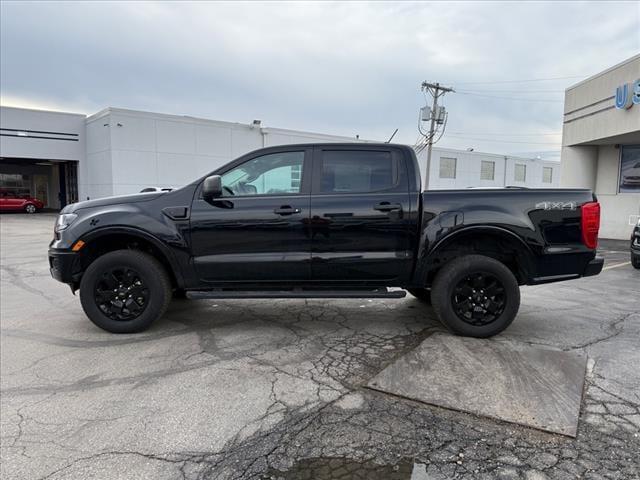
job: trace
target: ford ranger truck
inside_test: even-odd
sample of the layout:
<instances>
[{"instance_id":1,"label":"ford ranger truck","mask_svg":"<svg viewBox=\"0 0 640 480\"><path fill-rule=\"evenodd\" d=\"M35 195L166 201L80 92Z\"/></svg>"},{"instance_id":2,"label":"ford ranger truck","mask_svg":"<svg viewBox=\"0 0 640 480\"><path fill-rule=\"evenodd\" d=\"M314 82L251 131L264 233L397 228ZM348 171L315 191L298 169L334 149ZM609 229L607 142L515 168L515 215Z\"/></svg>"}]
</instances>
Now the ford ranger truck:
<instances>
[{"instance_id":1,"label":"ford ranger truck","mask_svg":"<svg viewBox=\"0 0 640 480\"><path fill-rule=\"evenodd\" d=\"M531 189L519 188L422 191L418 163L412 147L388 144L334 143L279 146L253 151L176 190L97 199L66 205L57 219L49 252L51 276L79 291L82 307L91 322L112 333L142 332L163 315L173 296L202 299L290 298L402 298L408 293L431 305L441 322L454 334L487 338L509 327L520 306L520 286L568 280L600 273L604 260L596 255L601 208L591 191L584 189Z\"/></svg>"}]
</instances>

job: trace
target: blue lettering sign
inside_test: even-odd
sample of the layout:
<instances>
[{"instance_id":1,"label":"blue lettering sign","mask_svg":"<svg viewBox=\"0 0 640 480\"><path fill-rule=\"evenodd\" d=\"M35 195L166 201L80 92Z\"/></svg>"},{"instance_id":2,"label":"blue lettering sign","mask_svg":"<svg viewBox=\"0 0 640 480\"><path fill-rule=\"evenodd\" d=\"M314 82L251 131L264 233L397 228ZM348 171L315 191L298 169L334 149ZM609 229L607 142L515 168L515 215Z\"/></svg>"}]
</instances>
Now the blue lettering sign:
<instances>
[{"instance_id":1,"label":"blue lettering sign","mask_svg":"<svg viewBox=\"0 0 640 480\"><path fill-rule=\"evenodd\" d=\"M617 109L629 109L635 104L640 104L640 78L631 84L626 83L616 88L615 101L615 105Z\"/></svg>"}]
</instances>

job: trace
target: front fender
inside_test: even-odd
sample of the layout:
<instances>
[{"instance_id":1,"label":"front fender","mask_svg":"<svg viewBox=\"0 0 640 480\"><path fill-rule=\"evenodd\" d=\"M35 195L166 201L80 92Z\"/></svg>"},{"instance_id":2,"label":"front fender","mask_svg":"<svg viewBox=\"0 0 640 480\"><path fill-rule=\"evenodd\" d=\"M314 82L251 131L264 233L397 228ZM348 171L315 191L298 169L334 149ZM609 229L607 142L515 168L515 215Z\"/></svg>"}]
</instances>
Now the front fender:
<instances>
[{"instance_id":1,"label":"front fender","mask_svg":"<svg viewBox=\"0 0 640 480\"><path fill-rule=\"evenodd\" d=\"M100 208L93 211L82 211L82 216L67 229L61 232L60 238L52 242L51 248L63 250L69 250L77 241L81 240L89 246L98 239L110 235L116 235L120 234L138 238L151 244L165 257L179 286L183 288L185 281L185 273L181 265L189 265L189 251L187 238L188 230L188 221L173 221L161 212L152 215L139 209L136 204L121 204L116 206Z\"/></svg>"}]
</instances>

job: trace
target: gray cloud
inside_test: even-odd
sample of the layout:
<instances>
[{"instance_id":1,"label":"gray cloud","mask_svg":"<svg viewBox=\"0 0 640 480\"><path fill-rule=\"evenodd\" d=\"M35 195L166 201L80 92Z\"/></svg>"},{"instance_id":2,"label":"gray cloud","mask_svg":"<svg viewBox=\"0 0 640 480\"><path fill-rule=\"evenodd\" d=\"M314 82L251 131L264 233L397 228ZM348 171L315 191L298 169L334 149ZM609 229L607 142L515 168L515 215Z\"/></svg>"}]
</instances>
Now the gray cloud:
<instances>
[{"instance_id":1,"label":"gray cloud","mask_svg":"<svg viewBox=\"0 0 640 480\"><path fill-rule=\"evenodd\" d=\"M461 91L445 97L451 120L441 145L497 152L509 152L554 149L561 136L518 136L522 133L548 133L561 131L562 90L578 79L518 84L473 84L469 82L590 75L640 52L640 5L636 2L580 2L349 3L251 3L247 2L107 3L1 2L0 77L3 104L26 103L91 113L108 105L245 122L260 117L266 125L382 139L399 127L398 142L414 143L418 108L425 102L418 88L422 80L448 82ZM490 96L543 100L550 102L516 101ZM479 138L490 138L521 143L490 142ZM503 133L509 136L494 137L491 133ZM554 90L532 93L526 90Z\"/></svg>"}]
</instances>

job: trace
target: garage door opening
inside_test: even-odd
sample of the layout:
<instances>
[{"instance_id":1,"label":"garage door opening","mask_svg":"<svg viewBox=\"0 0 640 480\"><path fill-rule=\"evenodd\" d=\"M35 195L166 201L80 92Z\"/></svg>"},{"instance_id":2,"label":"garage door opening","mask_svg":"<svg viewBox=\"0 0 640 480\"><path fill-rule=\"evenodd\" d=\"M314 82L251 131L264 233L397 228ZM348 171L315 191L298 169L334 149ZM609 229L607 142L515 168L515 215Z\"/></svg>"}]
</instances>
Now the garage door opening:
<instances>
[{"instance_id":1,"label":"garage door opening","mask_svg":"<svg viewBox=\"0 0 640 480\"><path fill-rule=\"evenodd\" d=\"M44 209L58 211L68 204L78 201L77 161L60 161L45 159L0 158L0 193L4 199L36 198L44 204Z\"/></svg>"}]
</instances>

